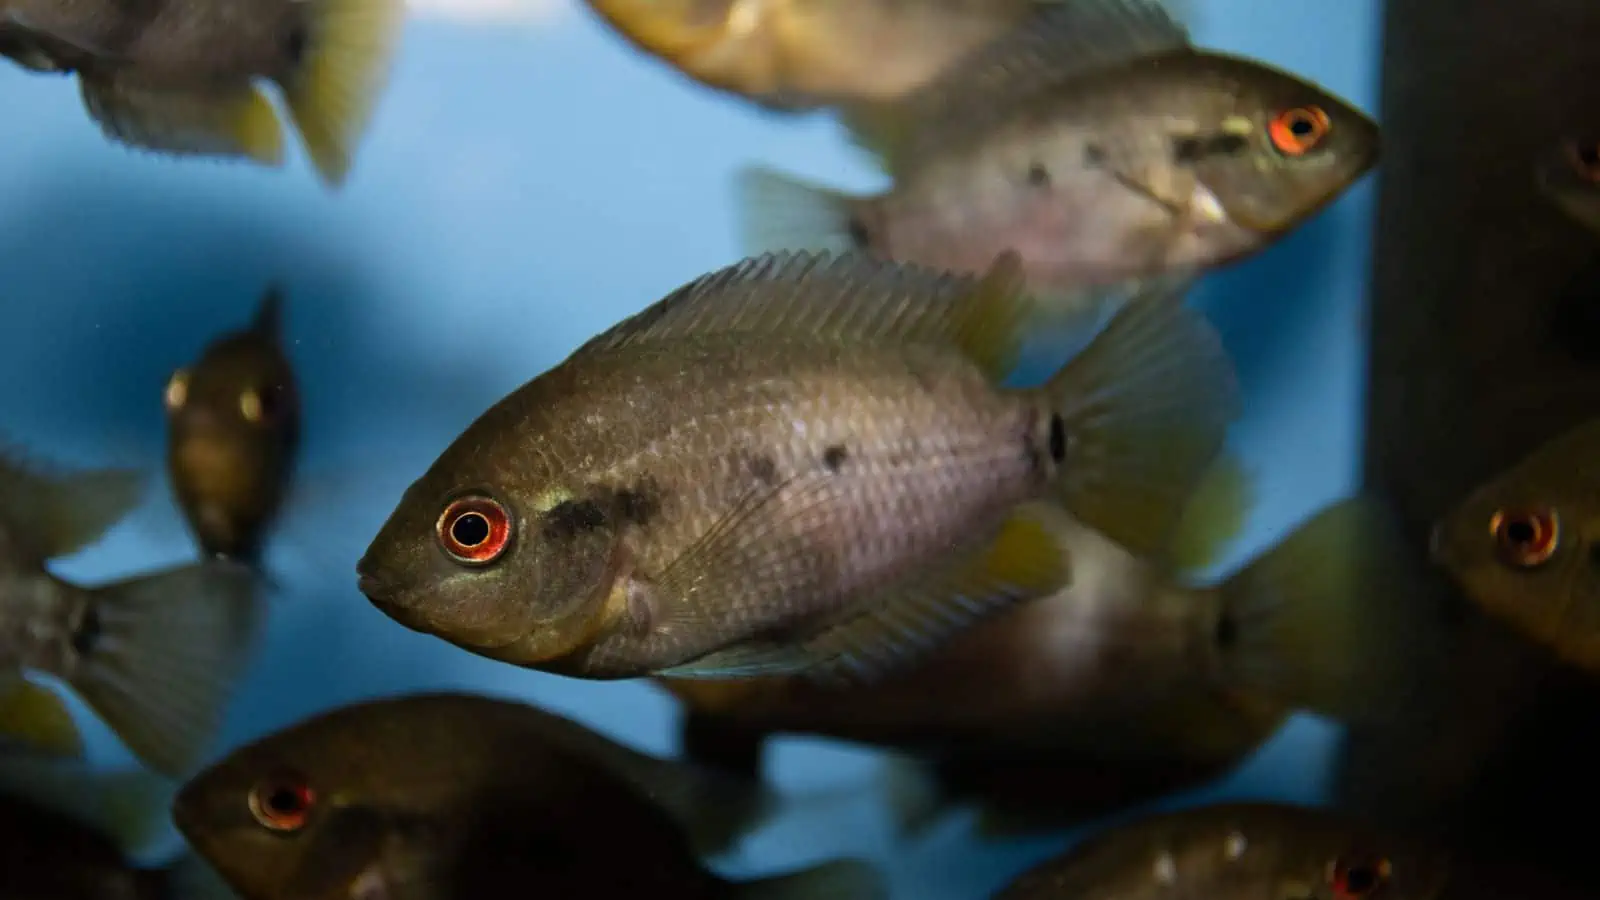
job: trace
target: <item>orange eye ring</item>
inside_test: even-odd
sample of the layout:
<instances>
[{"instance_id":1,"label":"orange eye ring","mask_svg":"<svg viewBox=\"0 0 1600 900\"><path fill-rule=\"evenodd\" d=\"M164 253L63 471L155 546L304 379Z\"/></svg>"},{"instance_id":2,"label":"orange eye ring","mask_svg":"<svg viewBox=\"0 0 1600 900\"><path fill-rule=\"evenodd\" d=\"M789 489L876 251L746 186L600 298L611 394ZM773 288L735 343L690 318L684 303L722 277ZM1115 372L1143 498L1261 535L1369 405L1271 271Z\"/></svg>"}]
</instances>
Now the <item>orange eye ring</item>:
<instances>
[{"instance_id":1,"label":"orange eye ring","mask_svg":"<svg viewBox=\"0 0 1600 900\"><path fill-rule=\"evenodd\" d=\"M1565 146L1569 162L1577 175L1586 181L1600 183L1600 141L1568 141Z\"/></svg>"},{"instance_id":2,"label":"orange eye ring","mask_svg":"<svg viewBox=\"0 0 1600 900\"><path fill-rule=\"evenodd\" d=\"M499 558L509 547L512 531L510 514L503 505L486 496L476 495L459 499L449 504L436 522L436 536L442 548L454 561L467 565L485 565Z\"/></svg>"},{"instance_id":3,"label":"orange eye ring","mask_svg":"<svg viewBox=\"0 0 1600 900\"><path fill-rule=\"evenodd\" d=\"M316 802L316 793L300 776L282 773L264 779L255 785L248 796L249 809L256 821L265 828L278 832L294 832L304 827Z\"/></svg>"},{"instance_id":4,"label":"orange eye ring","mask_svg":"<svg viewBox=\"0 0 1600 900\"><path fill-rule=\"evenodd\" d=\"M1392 865L1388 859L1362 856L1353 856L1339 859L1329 863L1325 878L1335 900L1355 900L1377 896L1392 876Z\"/></svg>"},{"instance_id":5,"label":"orange eye ring","mask_svg":"<svg viewBox=\"0 0 1600 900\"><path fill-rule=\"evenodd\" d=\"M1532 568L1542 565L1554 555L1560 541L1560 524L1556 511L1549 509L1537 510L1499 510L1490 519L1490 531L1496 543L1498 553L1505 564L1518 568Z\"/></svg>"},{"instance_id":6,"label":"orange eye ring","mask_svg":"<svg viewBox=\"0 0 1600 900\"><path fill-rule=\"evenodd\" d=\"M1287 156L1300 156L1315 148L1326 136L1331 128L1331 118L1320 106L1293 107L1280 113L1269 124L1269 135L1273 145L1279 152Z\"/></svg>"}]
</instances>

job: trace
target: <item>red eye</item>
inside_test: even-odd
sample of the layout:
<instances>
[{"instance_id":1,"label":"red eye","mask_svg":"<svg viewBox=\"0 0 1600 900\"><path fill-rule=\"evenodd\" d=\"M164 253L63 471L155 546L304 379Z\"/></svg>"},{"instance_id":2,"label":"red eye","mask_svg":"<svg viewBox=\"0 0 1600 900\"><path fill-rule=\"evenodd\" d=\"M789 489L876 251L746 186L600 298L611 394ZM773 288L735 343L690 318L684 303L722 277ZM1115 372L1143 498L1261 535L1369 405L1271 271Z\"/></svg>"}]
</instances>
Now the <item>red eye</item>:
<instances>
[{"instance_id":1,"label":"red eye","mask_svg":"<svg viewBox=\"0 0 1600 900\"><path fill-rule=\"evenodd\" d=\"M303 827L308 820L316 799L315 793L302 777L291 774L278 774L261 781L252 790L248 799L250 811L259 824L273 831L288 832L296 831Z\"/></svg>"},{"instance_id":2,"label":"red eye","mask_svg":"<svg viewBox=\"0 0 1600 900\"><path fill-rule=\"evenodd\" d=\"M1331 121L1328 115L1321 107L1307 106L1290 109L1280 113L1269 125L1269 134L1274 147L1286 156L1297 156L1305 154L1320 144L1331 128Z\"/></svg>"},{"instance_id":3,"label":"red eye","mask_svg":"<svg viewBox=\"0 0 1600 900\"><path fill-rule=\"evenodd\" d=\"M1502 510L1495 513L1490 522L1490 529L1502 560L1508 565L1519 568L1534 568L1550 560L1558 547L1560 535L1559 519L1553 509L1535 509L1531 510Z\"/></svg>"},{"instance_id":4,"label":"red eye","mask_svg":"<svg viewBox=\"0 0 1600 900\"><path fill-rule=\"evenodd\" d=\"M1592 141L1570 141L1566 145L1569 161L1576 173L1587 181L1600 182L1600 142Z\"/></svg>"},{"instance_id":5,"label":"red eye","mask_svg":"<svg viewBox=\"0 0 1600 900\"><path fill-rule=\"evenodd\" d=\"M1393 868L1387 859L1369 857L1353 856L1339 859L1330 864L1326 876L1327 883L1335 900L1354 900L1376 897L1389 880Z\"/></svg>"},{"instance_id":6,"label":"red eye","mask_svg":"<svg viewBox=\"0 0 1600 900\"><path fill-rule=\"evenodd\" d=\"M511 534L511 521L508 512L502 505L490 498L482 496L473 496L459 499L451 503L439 518L436 527L437 538L445 551L458 562L471 565L482 565L493 561L503 554L509 545Z\"/></svg>"}]
</instances>

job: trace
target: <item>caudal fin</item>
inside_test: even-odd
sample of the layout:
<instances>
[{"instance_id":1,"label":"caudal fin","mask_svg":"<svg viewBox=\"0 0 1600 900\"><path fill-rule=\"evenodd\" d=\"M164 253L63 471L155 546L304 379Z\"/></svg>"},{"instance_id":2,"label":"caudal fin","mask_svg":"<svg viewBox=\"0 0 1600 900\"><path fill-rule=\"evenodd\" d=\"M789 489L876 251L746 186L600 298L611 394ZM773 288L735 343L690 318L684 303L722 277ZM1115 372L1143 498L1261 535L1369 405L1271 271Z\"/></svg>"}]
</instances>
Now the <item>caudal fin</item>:
<instances>
[{"instance_id":1,"label":"caudal fin","mask_svg":"<svg viewBox=\"0 0 1600 900\"><path fill-rule=\"evenodd\" d=\"M296 72L281 81L289 110L313 163L324 183L336 189L347 177L356 145L365 131L389 75L390 66L402 35L406 7L402 0L304 0L309 14L305 48Z\"/></svg>"},{"instance_id":2,"label":"caudal fin","mask_svg":"<svg viewBox=\"0 0 1600 900\"><path fill-rule=\"evenodd\" d=\"M131 751L155 771L177 777L185 775L197 762L220 722L231 688L247 662L260 613L260 589L250 568L217 560L96 588L93 595L91 646L69 683L118 735Z\"/></svg>"},{"instance_id":3,"label":"caudal fin","mask_svg":"<svg viewBox=\"0 0 1600 900\"><path fill-rule=\"evenodd\" d=\"M755 166L742 169L735 176L738 222L742 252L751 256L786 250L842 253L860 250L866 245L865 224L859 214L867 199L817 185L764 167Z\"/></svg>"},{"instance_id":4,"label":"caudal fin","mask_svg":"<svg viewBox=\"0 0 1600 900\"><path fill-rule=\"evenodd\" d=\"M889 894L881 876L871 865L859 859L835 860L795 872L737 884L733 895L740 900L820 900L887 900Z\"/></svg>"},{"instance_id":5,"label":"caudal fin","mask_svg":"<svg viewBox=\"0 0 1600 900\"><path fill-rule=\"evenodd\" d=\"M1228 429L1240 410L1234 370L1218 334L1201 313L1184 307L1182 291L1168 284L1162 291L1137 298L1124 307L1086 349L1067 364L1043 388L1055 413L1049 427L1047 449L1057 468L1056 487L1065 506L1085 524L1140 556L1154 556L1168 548L1191 496L1222 449Z\"/></svg>"},{"instance_id":6,"label":"caudal fin","mask_svg":"<svg viewBox=\"0 0 1600 900\"><path fill-rule=\"evenodd\" d=\"M1276 547L1245 567L1220 587L1224 616L1218 630L1224 677L1231 688L1346 721L1370 720L1389 712L1404 693L1424 638L1426 595L1419 571L1389 508L1371 496L1359 496L1331 505L1303 524Z\"/></svg>"}]
</instances>

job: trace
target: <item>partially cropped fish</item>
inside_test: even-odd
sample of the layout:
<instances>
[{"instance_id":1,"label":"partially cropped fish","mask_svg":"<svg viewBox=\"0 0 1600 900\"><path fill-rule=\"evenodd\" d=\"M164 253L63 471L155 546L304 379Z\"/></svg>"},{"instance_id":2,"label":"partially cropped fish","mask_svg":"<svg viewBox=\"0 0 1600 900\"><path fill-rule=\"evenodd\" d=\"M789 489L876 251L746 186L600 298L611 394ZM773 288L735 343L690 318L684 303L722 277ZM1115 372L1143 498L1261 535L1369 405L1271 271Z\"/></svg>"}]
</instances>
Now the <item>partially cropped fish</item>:
<instances>
[{"instance_id":1,"label":"partially cropped fish","mask_svg":"<svg viewBox=\"0 0 1600 900\"><path fill-rule=\"evenodd\" d=\"M178 776L197 760L219 721L232 683L243 667L258 617L258 590L251 570L224 562L179 567L91 588L66 582L48 571L47 560L75 552L93 542L137 504L143 479L126 469L52 474L11 455L0 457L0 728L36 748L72 753L80 742L59 699L26 676L51 675L71 688L112 728L134 754L156 771Z\"/></svg>"},{"instance_id":2,"label":"partially cropped fish","mask_svg":"<svg viewBox=\"0 0 1600 900\"><path fill-rule=\"evenodd\" d=\"M1542 191L1566 213L1584 226L1600 234L1600 141L1592 139L1566 139L1539 159L1536 165L1537 182Z\"/></svg>"},{"instance_id":3,"label":"partially cropped fish","mask_svg":"<svg viewBox=\"0 0 1600 900\"><path fill-rule=\"evenodd\" d=\"M1600 421L1591 421L1555 438L1465 498L1439 521L1432 536L1432 556L1472 600L1573 664L1600 671L1600 513Z\"/></svg>"},{"instance_id":4,"label":"partially cropped fish","mask_svg":"<svg viewBox=\"0 0 1600 900\"><path fill-rule=\"evenodd\" d=\"M979 280L852 256L784 254L751 259L703 277L596 338L486 412L410 487L359 563L360 589L391 618L491 658L578 677L807 675L829 681L871 679L1013 602L1046 596L1070 582L1070 559L1063 552L1055 503L1136 552L1160 545L1221 445L1236 407L1233 371L1213 329L1175 293L1130 307L1093 344L1039 389L1004 388L1031 317L1014 255L1004 256Z\"/></svg>"},{"instance_id":5,"label":"partially cropped fish","mask_svg":"<svg viewBox=\"0 0 1600 900\"><path fill-rule=\"evenodd\" d=\"M664 61L697 82L777 111L795 111L865 102L877 103L894 100L927 83L957 60L997 38L1053 0L717 0L588 0L589 7L636 47Z\"/></svg>"},{"instance_id":6,"label":"partially cropped fish","mask_svg":"<svg viewBox=\"0 0 1600 900\"><path fill-rule=\"evenodd\" d=\"M731 883L702 868L696 856L719 848L755 822L753 786L631 751L573 722L522 704L448 692L369 701L326 712L238 749L184 786L173 804L173 819L185 836L247 900L343 900L380 897L389 900L449 900L479 897L668 897L767 900L881 897L877 875L861 863L842 861L777 878Z\"/></svg>"},{"instance_id":7,"label":"partially cropped fish","mask_svg":"<svg viewBox=\"0 0 1600 900\"><path fill-rule=\"evenodd\" d=\"M161 0L133 5L111 0L0 0L0 52L33 71L77 74L86 109L108 137L131 147L171 154L245 158L264 165L279 165L284 154L280 118L256 82L271 81L279 88L319 176L330 186L342 185L383 84L400 35L405 6L401 0L269 0L244 7L221 0Z\"/></svg>"},{"instance_id":8,"label":"partially cropped fish","mask_svg":"<svg viewBox=\"0 0 1600 900\"><path fill-rule=\"evenodd\" d=\"M168 469L174 491L191 530L205 553L256 563L265 530L278 510L292 473L299 433L299 397L293 371L282 345L282 295L275 287L267 292L250 328L221 337L206 348L197 362L172 373L163 397L169 420Z\"/></svg>"},{"instance_id":9,"label":"partially cropped fish","mask_svg":"<svg viewBox=\"0 0 1600 900\"><path fill-rule=\"evenodd\" d=\"M963 272L982 272L1001 251L1020 253L1032 289L1052 294L1064 316L1098 318L1103 304L1140 279L1184 277L1258 252L1335 199L1378 160L1379 132L1375 122L1351 104L1306 81L1256 61L1198 49L1157 0L1088 0L1054 6L889 109L855 120L863 141L883 154L893 186L873 197L828 190L757 166L737 176L746 252L786 249L861 249L886 258Z\"/></svg>"},{"instance_id":10,"label":"partially cropped fish","mask_svg":"<svg viewBox=\"0 0 1600 900\"><path fill-rule=\"evenodd\" d=\"M1401 615L1413 570L1387 509L1369 498L1354 498L1331 506L1305 522L1277 546L1215 587L1199 587L1173 563L1188 556L1190 567L1209 564L1244 519L1244 475L1225 461L1191 502L1175 547L1158 561L1138 558L1078 523L1065 525L1074 582L1053 596L1016 608L963 634L921 664L874 685L841 692L798 679L762 679L731 682L663 680L688 709L685 746L692 756L718 724L748 733L804 733L882 745L931 756L935 773L963 767L960 760L986 760L1008 769L1026 763L1038 772L1051 759L1092 770L1096 779L1141 768L1217 774L1267 738L1291 709L1304 708L1345 720L1377 716L1405 685L1408 642L1419 634ZM1183 778L1155 779L1166 790Z\"/></svg>"},{"instance_id":11,"label":"partially cropped fish","mask_svg":"<svg viewBox=\"0 0 1600 900\"><path fill-rule=\"evenodd\" d=\"M1200 807L1141 819L1092 836L1056 858L1030 870L994 896L994 900L1158 900L1177 897L1216 900L1434 900L1577 900L1586 896L1526 868L1479 857L1453 856L1423 840L1384 833L1315 808L1259 803L1243 803Z\"/></svg>"}]
</instances>

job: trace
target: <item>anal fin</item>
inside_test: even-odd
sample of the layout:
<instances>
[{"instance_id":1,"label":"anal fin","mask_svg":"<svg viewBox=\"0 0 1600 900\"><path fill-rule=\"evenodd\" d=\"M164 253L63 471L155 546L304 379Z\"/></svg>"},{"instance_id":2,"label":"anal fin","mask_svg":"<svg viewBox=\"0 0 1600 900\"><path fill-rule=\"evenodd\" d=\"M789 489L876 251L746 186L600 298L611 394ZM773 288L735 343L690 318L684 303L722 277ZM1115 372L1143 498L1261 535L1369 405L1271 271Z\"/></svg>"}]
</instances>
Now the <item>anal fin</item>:
<instances>
[{"instance_id":1,"label":"anal fin","mask_svg":"<svg viewBox=\"0 0 1600 900\"><path fill-rule=\"evenodd\" d=\"M264 166L278 166L283 160L283 140L278 116L261 92L247 81L228 84L176 87L147 85L123 76L109 77L84 73L80 77L81 92L88 111L108 137L129 146L172 154L246 158Z\"/></svg>"}]
</instances>

